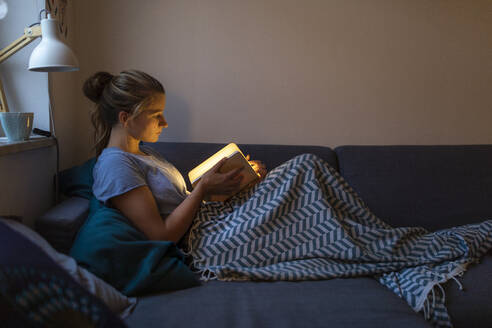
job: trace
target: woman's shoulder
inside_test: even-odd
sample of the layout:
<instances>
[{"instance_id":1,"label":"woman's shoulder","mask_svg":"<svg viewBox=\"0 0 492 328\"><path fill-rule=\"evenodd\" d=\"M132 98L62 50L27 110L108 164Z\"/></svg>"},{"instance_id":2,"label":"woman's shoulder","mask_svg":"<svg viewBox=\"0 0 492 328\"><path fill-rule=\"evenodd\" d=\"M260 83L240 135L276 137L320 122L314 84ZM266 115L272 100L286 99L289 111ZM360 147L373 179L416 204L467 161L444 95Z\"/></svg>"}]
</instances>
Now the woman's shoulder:
<instances>
[{"instance_id":1,"label":"woman's shoulder","mask_svg":"<svg viewBox=\"0 0 492 328\"><path fill-rule=\"evenodd\" d=\"M94 183L92 188L93 192L97 199L105 202L112 197L122 194L132 189L146 184L146 172L144 167L129 153L117 148L109 147L111 148L105 148L99 156L94 168L93 173Z\"/></svg>"},{"instance_id":2,"label":"woman's shoulder","mask_svg":"<svg viewBox=\"0 0 492 328\"><path fill-rule=\"evenodd\" d=\"M109 170L116 170L122 167L137 167L139 166L138 162L131 153L126 152L116 147L110 147L104 149L98 157L96 163L94 167L94 173L103 172Z\"/></svg>"}]
</instances>

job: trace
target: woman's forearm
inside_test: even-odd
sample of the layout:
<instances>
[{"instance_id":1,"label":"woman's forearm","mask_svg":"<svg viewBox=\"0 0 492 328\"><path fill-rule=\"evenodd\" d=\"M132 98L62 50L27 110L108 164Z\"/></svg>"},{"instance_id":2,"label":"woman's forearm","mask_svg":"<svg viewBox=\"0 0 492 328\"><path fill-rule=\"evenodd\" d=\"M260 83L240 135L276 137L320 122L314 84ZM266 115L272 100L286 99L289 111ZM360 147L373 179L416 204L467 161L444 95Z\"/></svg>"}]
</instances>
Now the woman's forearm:
<instances>
[{"instance_id":1,"label":"woman's forearm","mask_svg":"<svg viewBox=\"0 0 492 328\"><path fill-rule=\"evenodd\" d=\"M178 242L186 232L190 226L205 196L212 194L230 194L239 188L242 177L239 173L241 172L242 168L238 168L225 173L217 173L223 163L225 163L226 158L221 160L211 169L201 177L200 181L193 190L193 191L168 217L164 219L163 224L162 234L160 234L159 239L168 240Z\"/></svg>"},{"instance_id":2,"label":"woman's forearm","mask_svg":"<svg viewBox=\"0 0 492 328\"><path fill-rule=\"evenodd\" d=\"M198 184L182 203L170 214L164 219L163 239L178 242L186 232L190 226L205 196L205 192L202 185Z\"/></svg>"}]
</instances>

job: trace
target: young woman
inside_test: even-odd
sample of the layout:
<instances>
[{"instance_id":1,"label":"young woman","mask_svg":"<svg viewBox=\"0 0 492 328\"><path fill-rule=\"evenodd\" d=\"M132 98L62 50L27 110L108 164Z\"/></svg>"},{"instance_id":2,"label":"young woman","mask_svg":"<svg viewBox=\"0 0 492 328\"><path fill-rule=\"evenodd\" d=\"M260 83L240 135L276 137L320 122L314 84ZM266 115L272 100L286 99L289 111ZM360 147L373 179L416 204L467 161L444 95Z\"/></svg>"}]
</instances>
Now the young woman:
<instances>
[{"instance_id":1,"label":"young woman","mask_svg":"<svg viewBox=\"0 0 492 328\"><path fill-rule=\"evenodd\" d=\"M405 299L417 311L422 311L435 323L449 323L440 284L464 272L468 264L474 262L492 247L492 220L477 224L430 233L421 228L392 228L375 216L342 177L324 161L311 154L300 155L271 170L268 175L262 162L254 161L255 169L263 180L248 190L233 197L225 203L202 202L210 194L226 194L238 189L241 177L237 170L224 174L218 172L223 160L204 176L192 192L187 191L184 179L174 166L152 150L138 145L140 141L155 142L167 124L164 118L166 97L163 86L149 75L138 71L124 71L117 75L99 71L84 83L84 94L97 104L92 120L96 130L98 159L93 171L94 180L93 193L98 200L118 210L151 241L184 241L185 248L192 259L191 267L201 274L202 279L241 280L301 280L374 275L380 282ZM96 266L112 261L106 257L119 255L112 243L85 256L86 244L93 241L88 233L78 244L76 254ZM142 265L138 276L144 280L142 288L148 291L166 275L158 267L163 264L161 252L153 252L150 265ZM121 259L97 272L122 289L134 284L132 275L119 280L111 279L114 271L130 272ZM149 242L138 238L118 244L131 253L133 240L145 247ZM99 245L107 239L105 234L93 243ZM173 276L173 283L181 278L178 274ZM178 263L170 261L168 268ZM134 294L142 289L132 288ZM145 280L146 274L153 279Z\"/></svg>"},{"instance_id":2,"label":"young woman","mask_svg":"<svg viewBox=\"0 0 492 328\"><path fill-rule=\"evenodd\" d=\"M164 240L178 242L189 228L202 202L208 195L231 193L237 189L241 180L241 173L237 169L226 174L217 173L224 160L220 161L211 171L204 175L192 192L188 192L183 178L175 167L150 149L139 146L140 141L149 142L156 142L163 129L168 126L164 116L166 100L165 90L159 81L144 72L129 70L114 76L106 72L98 72L88 79L83 86L84 95L97 104L92 116L92 122L96 130L96 152L99 156L93 172L95 181L93 192L98 199L119 210L139 229L151 240ZM265 166L259 161L251 161L256 172L263 178L266 173Z\"/></svg>"}]
</instances>

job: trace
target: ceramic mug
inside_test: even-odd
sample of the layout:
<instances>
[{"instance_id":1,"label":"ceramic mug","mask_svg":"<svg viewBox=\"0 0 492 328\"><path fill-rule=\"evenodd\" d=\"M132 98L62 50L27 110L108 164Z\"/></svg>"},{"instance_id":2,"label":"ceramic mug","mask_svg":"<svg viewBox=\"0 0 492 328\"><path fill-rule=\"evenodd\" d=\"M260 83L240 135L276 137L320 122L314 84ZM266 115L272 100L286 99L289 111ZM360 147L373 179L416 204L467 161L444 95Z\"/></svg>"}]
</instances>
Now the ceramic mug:
<instances>
[{"instance_id":1,"label":"ceramic mug","mask_svg":"<svg viewBox=\"0 0 492 328\"><path fill-rule=\"evenodd\" d=\"M28 140L30 136L32 130L33 124L33 119L34 113L6 112L0 112L0 121L3 129L9 141L19 141Z\"/></svg>"}]
</instances>

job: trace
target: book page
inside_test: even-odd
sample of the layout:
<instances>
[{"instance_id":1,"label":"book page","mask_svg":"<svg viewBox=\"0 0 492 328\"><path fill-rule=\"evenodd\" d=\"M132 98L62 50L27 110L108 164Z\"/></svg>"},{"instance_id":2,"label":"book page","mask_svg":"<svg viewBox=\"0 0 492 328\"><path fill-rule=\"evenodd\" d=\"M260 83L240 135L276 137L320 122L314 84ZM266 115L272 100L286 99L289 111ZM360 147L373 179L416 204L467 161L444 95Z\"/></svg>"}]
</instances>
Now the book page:
<instances>
[{"instance_id":1,"label":"book page","mask_svg":"<svg viewBox=\"0 0 492 328\"><path fill-rule=\"evenodd\" d=\"M243 169L240 174L244 178L242 178L239 190L241 190L250 185L260 177L258 175L254 170L237 145L233 143L230 143L189 172L188 175L190 182L194 187L198 182L203 174L204 174L220 161L224 157L228 158L226 162L221 167L219 170L220 173L226 173L236 168L242 167ZM231 197L233 194L228 195L212 195L210 200L215 201L224 201Z\"/></svg>"}]
</instances>

